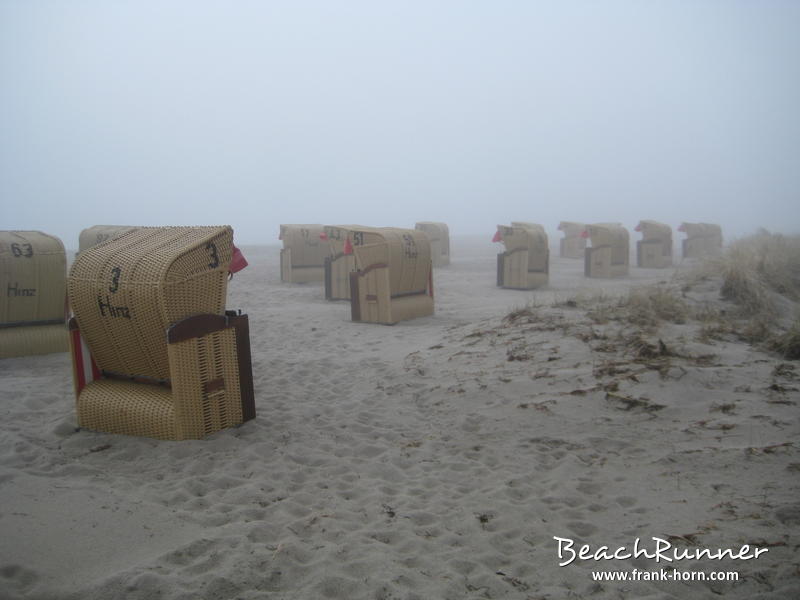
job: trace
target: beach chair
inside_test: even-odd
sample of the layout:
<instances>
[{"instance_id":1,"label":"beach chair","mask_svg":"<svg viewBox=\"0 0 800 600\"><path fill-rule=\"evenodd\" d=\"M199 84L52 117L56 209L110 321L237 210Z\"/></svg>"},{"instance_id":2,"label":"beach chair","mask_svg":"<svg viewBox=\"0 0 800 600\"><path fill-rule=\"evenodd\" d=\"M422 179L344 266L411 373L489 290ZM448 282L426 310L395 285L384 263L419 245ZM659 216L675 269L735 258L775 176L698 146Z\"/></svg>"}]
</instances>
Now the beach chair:
<instances>
[{"instance_id":1,"label":"beach chair","mask_svg":"<svg viewBox=\"0 0 800 600\"><path fill-rule=\"evenodd\" d=\"M629 270L629 232L618 223L599 223L587 225L583 235L591 242L591 247L585 248L585 256L584 269L586 277L597 278L611 278L628 276Z\"/></svg>"},{"instance_id":2,"label":"beach chair","mask_svg":"<svg viewBox=\"0 0 800 600\"><path fill-rule=\"evenodd\" d=\"M503 243L507 250L497 255L497 286L510 289L534 289L547 284L549 279L549 254L548 237L543 227L538 224L519 222L512 222L511 226L498 225L493 241Z\"/></svg>"},{"instance_id":3,"label":"beach chair","mask_svg":"<svg viewBox=\"0 0 800 600\"><path fill-rule=\"evenodd\" d=\"M353 321L386 324L394 324L400 321L434 314L432 271L429 240L423 232L417 230L393 228L365 228L352 230L345 241L344 252L352 251L355 258L355 271L350 274L351 317Z\"/></svg>"},{"instance_id":4,"label":"beach chair","mask_svg":"<svg viewBox=\"0 0 800 600\"><path fill-rule=\"evenodd\" d=\"M442 267L450 264L450 246L449 229L447 224L439 222L430 222L424 221L415 223L415 229L424 232L429 238L431 249L431 254L433 267Z\"/></svg>"},{"instance_id":5,"label":"beach chair","mask_svg":"<svg viewBox=\"0 0 800 600\"><path fill-rule=\"evenodd\" d=\"M233 230L228 226L210 227L142 227L87 249L77 256L68 276L67 290L74 315L70 322L78 426L104 432L170 440L201 439L219 430L240 424L255 417L248 316L225 310L226 289L233 252Z\"/></svg>"},{"instance_id":6,"label":"beach chair","mask_svg":"<svg viewBox=\"0 0 800 600\"><path fill-rule=\"evenodd\" d=\"M634 230L642 233L642 239L637 242L637 266L643 268L666 268L672 266L673 262L672 251L672 230L670 226L662 223L650 220L641 220Z\"/></svg>"},{"instance_id":7,"label":"beach chair","mask_svg":"<svg viewBox=\"0 0 800 600\"><path fill-rule=\"evenodd\" d=\"M683 222L677 230L687 234L686 239L682 240L682 254L683 258L701 258L717 256L722 252L723 239L720 225L704 223L691 223Z\"/></svg>"},{"instance_id":8,"label":"beach chair","mask_svg":"<svg viewBox=\"0 0 800 600\"><path fill-rule=\"evenodd\" d=\"M284 243L280 255L281 281L289 283L299 283L320 282L324 281L325 274L325 260L330 252L329 245L323 237L323 225L307 224L297 225L280 225L280 234L279 238Z\"/></svg>"},{"instance_id":9,"label":"beach chair","mask_svg":"<svg viewBox=\"0 0 800 600\"><path fill-rule=\"evenodd\" d=\"M123 234L138 228L134 226L95 225L82 230L79 235L79 245L78 252L82 251L104 241L118 237Z\"/></svg>"},{"instance_id":10,"label":"beach chair","mask_svg":"<svg viewBox=\"0 0 800 600\"><path fill-rule=\"evenodd\" d=\"M0 358L34 355L68 351L69 347L66 325L66 255L63 243L56 237L37 231L0 231L0 325Z\"/></svg>"},{"instance_id":11,"label":"beach chair","mask_svg":"<svg viewBox=\"0 0 800 600\"><path fill-rule=\"evenodd\" d=\"M565 258L583 259L585 254L586 240L582 235L586 228L584 223L561 221L557 229L564 232L565 236L560 241L560 257Z\"/></svg>"},{"instance_id":12,"label":"beach chair","mask_svg":"<svg viewBox=\"0 0 800 600\"><path fill-rule=\"evenodd\" d=\"M378 229L357 225L340 225L330 226L326 225L323 229L322 238L328 243L329 253L324 262L324 274L325 296L326 300L350 300L350 274L356 270L356 262L351 246L345 253L345 245L351 243L354 231L364 232Z\"/></svg>"}]
</instances>

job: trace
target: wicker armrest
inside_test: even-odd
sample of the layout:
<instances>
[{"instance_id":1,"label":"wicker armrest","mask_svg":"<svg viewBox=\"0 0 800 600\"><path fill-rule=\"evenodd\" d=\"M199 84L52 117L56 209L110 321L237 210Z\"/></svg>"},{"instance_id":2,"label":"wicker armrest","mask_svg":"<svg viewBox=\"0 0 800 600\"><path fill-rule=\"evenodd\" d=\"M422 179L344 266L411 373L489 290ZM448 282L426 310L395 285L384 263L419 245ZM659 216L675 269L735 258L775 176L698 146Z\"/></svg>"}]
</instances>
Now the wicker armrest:
<instances>
[{"instance_id":1,"label":"wicker armrest","mask_svg":"<svg viewBox=\"0 0 800 600\"><path fill-rule=\"evenodd\" d=\"M167 331L168 348L173 396L177 421L184 430L183 434L189 438L201 438L220 429L236 425L253 418L255 414L249 335L248 315L224 315L202 314L192 316L173 324Z\"/></svg>"}]
</instances>

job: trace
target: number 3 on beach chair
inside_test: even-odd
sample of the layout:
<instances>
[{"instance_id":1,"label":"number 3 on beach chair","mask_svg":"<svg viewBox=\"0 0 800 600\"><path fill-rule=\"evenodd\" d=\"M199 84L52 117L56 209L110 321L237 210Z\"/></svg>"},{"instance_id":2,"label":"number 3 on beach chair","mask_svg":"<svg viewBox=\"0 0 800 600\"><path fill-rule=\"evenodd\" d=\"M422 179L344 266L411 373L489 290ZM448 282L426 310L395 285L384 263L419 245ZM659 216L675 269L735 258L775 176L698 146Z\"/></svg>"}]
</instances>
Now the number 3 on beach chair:
<instances>
[{"instance_id":1,"label":"number 3 on beach chair","mask_svg":"<svg viewBox=\"0 0 800 600\"><path fill-rule=\"evenodd\" d=\"M224 310L227 280L234 252L230 227L172 227L168 228L142 228L89 249L76 258L68 280L69 300L75 315L70 321L70 337L73 361L78 425L87 429L170 440L199 439L255 417L248 316Z\"/></svg>"}]
</instances>

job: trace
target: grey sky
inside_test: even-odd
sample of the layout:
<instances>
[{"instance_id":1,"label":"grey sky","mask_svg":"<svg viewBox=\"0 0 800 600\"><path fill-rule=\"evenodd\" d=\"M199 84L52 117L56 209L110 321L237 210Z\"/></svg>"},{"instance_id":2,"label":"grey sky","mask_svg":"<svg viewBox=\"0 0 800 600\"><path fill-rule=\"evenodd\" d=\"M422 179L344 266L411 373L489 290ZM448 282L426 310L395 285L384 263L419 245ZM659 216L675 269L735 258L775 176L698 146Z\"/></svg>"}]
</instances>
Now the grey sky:
<instances>
[{"instance_id":1,"label":"grey sky","mask_svg":"<svg viewBox=\"0 0 800 600\"><path fill-rule=\"evenodd\" d=\"M406 1L70 1L0 0L0 229L40 229L59 236L74 249L80 229L96 224L232 224L239 243L276 243L279 223L351 223L412 227L416 220L442 220L453 233L493 233L496 224L514 220L540 222L554 235L558 220L619 221L632 228L643 217L678 225L682 220L720 222L729 238L761 227L784 232L800 231L800 1L762 1Z\"/></svg>"}]
</instances>

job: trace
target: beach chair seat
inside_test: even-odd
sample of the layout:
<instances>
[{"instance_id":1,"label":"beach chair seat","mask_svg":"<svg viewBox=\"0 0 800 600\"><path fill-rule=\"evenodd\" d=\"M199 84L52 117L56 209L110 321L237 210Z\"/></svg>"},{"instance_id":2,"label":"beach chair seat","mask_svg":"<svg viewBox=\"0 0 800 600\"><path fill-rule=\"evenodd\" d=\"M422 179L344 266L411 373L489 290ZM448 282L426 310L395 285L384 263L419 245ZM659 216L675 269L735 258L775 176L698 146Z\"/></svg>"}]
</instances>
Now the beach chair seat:
<instances>
[{"instance_id":1,"label":"beach chair seat","mask_svg":"<svg viewBox=\"0 0 800 600\"><path fill-rule=\"evenodd\" d=\"M518 289L522 290L533 289L546 285L549 280L549 254L548 237L543 227L539 224L518 222L512 222L511 226L498 225L494 241L503 243L506 248L504 252L497 254L497 286L510 289Z\"/></svg>"},{"instance_id":2,"label":"beach chair seat","mask_svg":"<svg viewBox=\"0 0 800 600\"><path fill-rule=\"evenodd\" d=\"M432 262L433 267L443 267L450 264L450 244L449 229L446 223L438 222L433 222L424 221L415 223L415 229L424 232L430 241Z\"/></svg>"},{"instance_id":3,"label":"beach chair seat","mask_svg":"<svg viewBox=\"0 0 800 600\"><path fill-rule=\"evenodd\" d=\"M599 223L597 224L587 225L583 235L591 242L591 246L585 249L584 273L586 277L595 278L610 278L623 277L629 275L629 235L627 230L618 223Z\"/></svg>"},{"instance_id":4,"label":"beach chair seat","mask_svg":"<svg viewBox=\"0 0 800 600\"><path fill-rule=\"evenodd\" d=\"M643 268L666 268L672 266L673 262L672 251L672 230L669 225L649 220L643 220L636 226L635 230L642 233L642 239L637 242L637 266Z\"/></svg>"},{"instance_id":5,"label":"beach chair seat","mask_svg":"<svg viewBox=\"0 0 800 600\"><path fill-rule=\"evenodd\" d=\"M583 259L585 255L586 239L582 235L586 228L584 223L561 221L557 229L564 232L564 237L559 240L560 244L560 257L564 258Z\"/></svg>"},{"instance_id":6,"label":"beach chair seat","mask_svg":"<svg viewBox=\"0 0 800 600\"><path fill-rule=\"evenodd\" d=\"M351 317L353 321L386 324L394 324L400 321L431 315L434 311L433 284L429 240L423 232L417 230L393 228L354 229L345 243L345 252L352 251L355 257L355 271L350 274Z\"/></svg>"},{"instance_id":7,"label":"beach chair seat","mask_svg":"<svg viewBox=\"0 0 800 600\"><path fill-rule=\"evenodd\" d=\"M679 226L678 231L686 233L687 237L682 242L682 258L702 258L718 256L722 252L723 242L723 237L720 225L705 223L690 223L684 222Z\"/></svg>"},{"instance_id":8,"label":"beach chair seat","mask_svg":"<svg viewBox=\"0 0 800 600\"><path fill-rule=\"evenodd\" d=\"M225 310L226 285L233 252L231 227L172 227L168 228L141 228L90 248L78 255L69 275L68 288L74 315L70 324L78 425L92 430L170 440L199 439L255 417L248 316Z\"/></svg>"},{"instance_id":9,"label":"beach chair seat","mask_svg":"<svg viewBox=\"0 0 800 600\"><path fill-rule=\"evenodd\" d=\"M63 243L58 238L39 231L0 231L0 327L0 358L7 358L61 352L65 352L69 349L66 325L66 255Z\"/></svg>"},{"instance_id":10,"label":"beach chair seat","mask_svg":"<svg viewBox=\"0 0 800 600\"><path fill-rule=\"evenodd\" d=\"M314 224L292 224L280 226L280 238L284 246L280 253L280 263L281 281L289 283L300 283L323 282L325 277L325 260L330 251L328 242L322 234L324 230L322 225Z\"/></svg>"}]
</instances>

